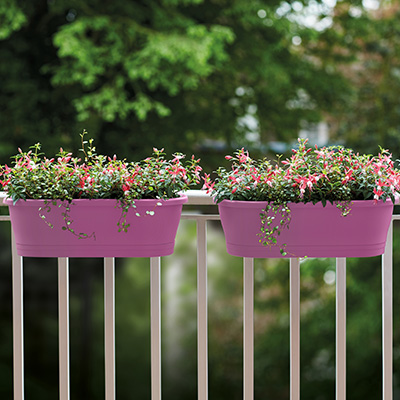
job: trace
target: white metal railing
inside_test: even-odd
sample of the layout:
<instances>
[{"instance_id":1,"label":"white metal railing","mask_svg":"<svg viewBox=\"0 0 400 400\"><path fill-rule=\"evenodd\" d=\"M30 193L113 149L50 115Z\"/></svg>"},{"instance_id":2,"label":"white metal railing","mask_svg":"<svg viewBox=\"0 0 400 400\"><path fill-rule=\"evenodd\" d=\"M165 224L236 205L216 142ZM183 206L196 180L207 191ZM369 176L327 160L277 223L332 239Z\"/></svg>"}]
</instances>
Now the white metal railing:
<instances>
[{"instance_id":1,"label":"white metal railing","mask_svg":"<svg viewBox=\"0 0 400 400\"><path fill-rule=\"evenodd\" d=\"M207 221L220 219L218 215L207 215L191 213L183 213L182 219L196 220L197 226L197 315L198 337L197 343L198 367L198 400L208 400L208 375L207 258ZM393 302L392 298L393 240L393 222L389 230L385 252L382 258L382 312L383 400L392 400L393 396L392 384L393 380ZM24 400L24 346L23 323L23 258L17 255L14 238L12 244L13 327L14 400ZM250 258L243 258L244 285L243 306L243 400L254 400L254 260ZM115 358L115 260L111 258L104 258L104 267L105 391L105 400L116 400ZM69 258L58 258L59 326L59 400L70 400L69 295ZM161 310L160 257L150 258L151 303L151 400L161 400ZM336 400L346 400L346 258L337 258L336 263ZM300 259L290 259L290 400L300 400ZM202 191L188 191L188 205L199 206L213 204L211 198ZM9 216L1 216L0 221L9 221ZM400 220L400 216L393 216L392 221Z\"/></svg>"}]
</instances>

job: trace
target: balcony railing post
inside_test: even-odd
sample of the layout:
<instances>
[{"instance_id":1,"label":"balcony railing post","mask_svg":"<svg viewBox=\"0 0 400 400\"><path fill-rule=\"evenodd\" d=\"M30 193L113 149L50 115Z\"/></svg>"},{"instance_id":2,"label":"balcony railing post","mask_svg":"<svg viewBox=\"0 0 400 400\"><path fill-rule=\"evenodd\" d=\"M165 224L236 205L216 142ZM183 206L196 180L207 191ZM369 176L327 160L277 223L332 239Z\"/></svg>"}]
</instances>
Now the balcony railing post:
<instances>
[{"instance_id":1,"label":"balcony railing post","mask_svg":"<svg viewBox=\"0 0 400 400\"><path fill-rule=\"evenodd\" d=\"M346 400L346 258L337 258L336 261L336 400Z\"/></svg>"},{"instance_id":2,"label":"balcony railing post","mask_svg":"<svg viewBox=\"0 0 400 400\"><path fill-rule=\"evenodd\" d=\"M23 332L24 328L23 319L23 258L17 254L15 239L13 232L11 233L12 241L12 276L13 298L13 364L14 380L13 384L14 388L14 400L24 400L24 336Z\"/></svg>"},{"instance_id":3,"label":"balcony railing post","mask_svg":"<svg viewBox=\"0 0 400 400\"><path fill-rule=\"evenodd\" d=\"M160 261L160 257L154 257L150 259L150 277L151 285L150 289L151 293L151 365L151 400L161 400L161 296Z\"/></svg>"},{"instance_id":4,"label":"balcony railing post","mask_svg":"<svg viewBox=\"0 0 400 400\"><path fill-rule=\"evenodd\" d=\"M254 400L254 258L243 258L244 276L244 308L243 325L244 333L243 337L244 343L244 371L243 375L244 383L244 400Z\"/></svg>"},{"instance_id":5,"label":"balcony railing post","mask_svg":"<svg viewBox=\"0 0 400 400\"><path fill-rule=\"evenodd\" d=\"M291 258L290 261L290 400L300 400L300 260Z\"/></svg>"},{"instance_id":6,"label":"balcony railing post","mask_svg":"<svg viewBox=\"0 0 400 400\"><path fill-rule=\"evenodd\" d=\"M58 258L58 279L59 301L59 378L59 384L60 400L70 400L70 352L69 329L69 263L68 258Z\"/></svg>"},{"instance_id":7,"label":"balcony railing post","mask_svg":"<svg viewBox=\"0 0 400 400\"><path fill-rule=\"evenodd\" d=\"M104 258L104 307L105 351L105 400L115 400L116 396L115 365L115 258Z\"/></svg>"},{"instance_id":8,"label":"balcony railing post","mask_svg":"<svg viewBox=\"0 0 400 400\"><path fill-rule=\"evenodd\" d=\"M198 400L208 400L208 335L207 330L208 324L207 301L207 237L206 228L207 222L204 218L197 221L197 306L198 340Z\"/></svg>"},{"instance_id":9,"label":"balcony railing post","mask_svg":"<svg viewBox=\"0 0 400 400\"><path fill-rule=\"evenodd\" d=\"M393 261L393 222L390 224L385 251L382 257L382 340L383 384L383 400L392 400L393 396L393 285L392 281Z\"/></svg>"}]
</instances>

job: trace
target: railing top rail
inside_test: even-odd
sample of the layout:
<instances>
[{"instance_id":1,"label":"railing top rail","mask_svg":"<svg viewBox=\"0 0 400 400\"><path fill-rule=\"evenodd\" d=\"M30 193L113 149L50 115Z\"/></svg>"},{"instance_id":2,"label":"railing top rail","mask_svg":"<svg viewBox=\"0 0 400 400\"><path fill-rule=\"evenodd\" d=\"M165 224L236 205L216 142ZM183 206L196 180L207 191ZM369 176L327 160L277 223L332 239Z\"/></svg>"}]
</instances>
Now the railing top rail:
<instances>
[{"instance_id":1,"label":"railing top rail","mask_svg":"<svg viewBox=\"0 0 400 400\"><path fill-rule=\"evenodd\" d=\"M203 190L190 190L186 192L183 193L188 197L188 205L213 205L215 204L213 199L210 194Z\"/></svg>"},{"instance_id":2,"label":"railing top rail","mask_svg":"<svg viewBox=\"0 0 400 400\"><path fill-rule=\"evenodd\" d=\"M7 207L6 203L5 205L3 201L7 196L7 193L5 192L0 192L0 206L3 206Z\"/></svg>"}]
</instances>

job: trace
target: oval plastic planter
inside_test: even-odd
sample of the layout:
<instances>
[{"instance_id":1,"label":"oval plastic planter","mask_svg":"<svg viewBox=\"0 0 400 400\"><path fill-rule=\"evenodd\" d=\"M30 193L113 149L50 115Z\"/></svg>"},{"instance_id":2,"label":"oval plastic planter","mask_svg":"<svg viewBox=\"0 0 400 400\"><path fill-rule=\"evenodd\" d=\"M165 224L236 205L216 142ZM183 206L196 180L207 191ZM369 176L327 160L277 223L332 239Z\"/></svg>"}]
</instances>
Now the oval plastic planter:
<instances>
[{"instance_id":1,"label":"oval plastic planter","mask_svg":"<svg viewBox=\"0 0 400 400\"><path fill-rule=\"evenodd\" d=\"M323 208L322 203L313 204L294 203L290 204L291 216L289 228L284 230L278 238L277 246L266 247L259 243L259 236L261 224L260 219L261 210L266 206L266 202L236 201L223 200L219 205L219 211L225 236L228 253L235 256L257 258L336 257L369 257L383 254L390 222L393 211L393 204L389 199L385 202L379 201L375 205L374 201L351 201L351 213L344 217L336 206L328 203ZM286 243L287 256L282 256L280 252L280 246Z\"/></svg>"},{"instance_id":2,"label":"oval plastic planter","mask_svg":"<svg viewBox=\"0 0 400 400\"><path fill-rule=\"evenodd\" d=\"M173 253L176 234L180 219L183 204L187 202L187 197L183 196L179 198L164 200L135 200L136 209L130 208L127 217L127 224L131 224L126 232L118 232L117 224L121 217L122 211L116 200L106 199L85 199L73 200L68 215L69 226L76 234L66 230L67 223L64 219L65 207L50 205L50 211L43 210L39 211L41 207L45 207L45 200L20 200L14 205L11 199L4 200L9 207L11 222L15 237L18 255L30 257L152 257L169 255ZM81 233L89 236L81 239L77 236ZM145 211L154 211L154 215L148 215ZM45 215L45 221L40 215ZM141 214L139 218L135 213ZM52 228L47 225L52 224Z\"/></svg>"}]
</instances>

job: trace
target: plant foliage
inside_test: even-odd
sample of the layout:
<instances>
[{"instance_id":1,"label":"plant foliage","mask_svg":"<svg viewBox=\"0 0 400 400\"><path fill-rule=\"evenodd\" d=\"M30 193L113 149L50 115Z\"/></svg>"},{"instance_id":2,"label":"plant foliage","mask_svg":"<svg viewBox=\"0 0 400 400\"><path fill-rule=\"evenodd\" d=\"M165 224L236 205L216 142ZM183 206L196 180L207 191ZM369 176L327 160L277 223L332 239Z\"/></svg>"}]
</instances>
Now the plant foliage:
<instances>
[{"instance_id":1,"label":"plant foliage","mask_svg":"<svg viewBox=\"0 0 400 400\"><path fill-rule=\"evenodd\" d=\"M187 190L191 186L199 183L199 176L201 169L199 162L194 156L184 164L184 154L174 154L173 159L167 160L162 150L154 149L154 155L138 162L129 162L112 157L97 154L91 138L88 142L84 140L85 132L81 135L84 159L76 157L62 149L54 158L49 159L40 152L40 144L34 145L27 153L19 149L19 153L14 157L14 167L1 166L0 177L3 188L14 201L32 199L61 200L71 201L75 199L116 199L126 203L133 204L136 199L165 199L179 197L181 191ZM86 144L90 144L88 149L84 149Z\"/></svg>"},{"instance_id":2,"label":"plant foliage","mask_svg":"<svg viewBox=\"0 0 400 400\"><path fill-rule=\"evenodd\" d=\"M341 146L318 147L312 148L307 145L307 139L299 139L298 149L292 149L292 156L283 161L279 160L276 164L265 158L261 160L253 160L243 148L239 150L232 156L225 157L233 163L231 169L220 168L216 171L217 176L213 181L208 174L205 178L205 188L212 193L217 203L223 200L262 201L272 202L276 204L295 203L322 202L322 204L355 200L377 200L390 198L395 202L395 196L400 190L400 172L394 165L391 154L384 149L376 156L355 153L352 149Z\"/></svg>"}]
</instances>

